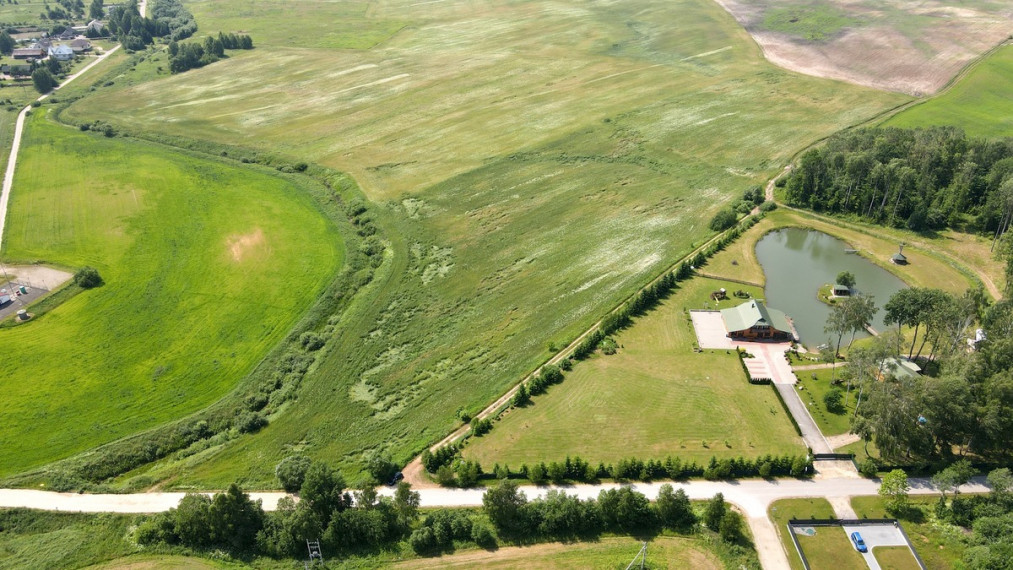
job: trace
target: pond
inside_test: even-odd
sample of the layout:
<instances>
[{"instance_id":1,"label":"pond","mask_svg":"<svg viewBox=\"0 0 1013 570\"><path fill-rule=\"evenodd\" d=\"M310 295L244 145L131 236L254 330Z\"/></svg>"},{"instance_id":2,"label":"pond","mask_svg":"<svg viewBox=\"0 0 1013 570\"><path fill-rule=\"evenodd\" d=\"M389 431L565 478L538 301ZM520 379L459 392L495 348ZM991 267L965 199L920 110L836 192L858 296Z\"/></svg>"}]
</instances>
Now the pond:
<instances>
[{"instance_id":1,"label":"pond","mask_svg":"<svg viewBox=\"0 0 1013 570\"><path fill-rule=\"evenodd\" d=\"M825 233L797 228L786 228L768 233L757 243L756 254L766 276L765 297L769 306L783 311L792 318L802 343L811 349L829 340L828 336L823 330L831 310L829 306L817 299L819 287L832 282L841 271L849 271L856 276L856 291L873 297L878 310L872 324L876 331L885 330L883 306L893 294L907 286L904 282L888 271L850 250L848 244ZM856 338L868 335L861 331ZM851 338L847 334L844 343Z\"/></svg>"}]
</instances>

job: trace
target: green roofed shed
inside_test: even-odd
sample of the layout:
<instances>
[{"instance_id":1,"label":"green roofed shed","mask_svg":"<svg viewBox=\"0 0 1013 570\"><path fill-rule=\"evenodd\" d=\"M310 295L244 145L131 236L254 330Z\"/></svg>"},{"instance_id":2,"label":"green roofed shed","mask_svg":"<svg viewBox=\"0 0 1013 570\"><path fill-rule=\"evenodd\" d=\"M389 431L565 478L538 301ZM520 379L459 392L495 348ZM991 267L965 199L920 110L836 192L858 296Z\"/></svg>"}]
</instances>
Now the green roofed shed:
<instances>
[{"instance_id":1,"label":"green roofed shed","mask_svg":"<svg viewBox=\"0 0 1013 570\"><path fill-rule=\"evenodd\" d=\"M721 312L728 336L752 339L767 339L790 340L794 338L793 330L788 318L783 312L766 307L762 301L756 300L750 300L735 307L722 310Z\"/></svg>"}]
</instances>

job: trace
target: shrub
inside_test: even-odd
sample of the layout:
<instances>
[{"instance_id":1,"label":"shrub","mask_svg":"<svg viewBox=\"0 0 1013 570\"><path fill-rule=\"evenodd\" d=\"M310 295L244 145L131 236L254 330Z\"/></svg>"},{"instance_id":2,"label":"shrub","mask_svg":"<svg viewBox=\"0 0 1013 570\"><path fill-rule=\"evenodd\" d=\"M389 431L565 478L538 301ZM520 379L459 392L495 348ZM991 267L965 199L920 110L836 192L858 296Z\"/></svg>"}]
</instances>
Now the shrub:
<instances>
[{"instance_id":1,"label":"shrub","mask_svg":"<svg viewBox=\"0 0 1013 570\"><path fill-rule=\"evenodd\" d=\"M367 469L376 484L384 484L390 481L399 470L399 466L393 462L389 455L378 453L373 453L367 462Z\"/></svg>"},{"instance_id":2,"label":"shrub","mask_svg":"<svg viewBox=\"0 0 1013 570\"><path fill-rule=\"evenodd\" d=\"M324 336L314 332L304 332L299 339L301 346L306 350L310 352L318 350L324 346L326 340Z\"/></svg>"},{"instance_id":3,"label":"shrub","mask_svg":"<svg viewBox=\"0 0 1013 570\"><path fill-rule=\"evenodd\" d=\"M608 355L612 355L616 353L618 349L618 345L616 341L611 337L607 337L601 341L600 346L603 354Z\"/></svg>"},{"instance_id":4,"label":"shrub","mask_svg":"<svg viewBox=\"0 0 1013 570\"><path fill-rule=\"evenodd\" d=\"M761 212L770 212L777 209L777 204L773 201L766 201L760 205Z\"/></svg>"},{"instance_id":5,"label":"shrub","mask_svg":"<svg viewBox=\"0 0 1013 570\"><path fill-rule=\"evenodd\" d=\"M837 414L841 414L845 412L843 401L843 392L839 389L835 388L826 392L823 397L823 400L827 410L832 413Z\"/></svg>"},{"instance_id":6,"label":"shrub","mask_svg":"<svg viewBox=\"0 0 1013 570\"><path fill-rule=\"evenodd\" d=\"M860 463L859 468L859 472L864 476L870 478L875 478L878 473L878 464L874 460L870 458L865 460Z\"/></svg>"},{"instance_id":7,"label":"shrub","mask_svg":"<svg viewBox=\"0 0 1013 570\"><path fill-rule=\"evenodd\" d=\"M497 541L490 528L483 523L472 524L471 540L481 547L487 549L494 549L497 545Z\"/></svg>"},{"instance_id":8,"label":"shrub","mask_svg":"<svg viewBox=\"0 0 1013 570\"><path fill-rule=\"evenodd\" d=\"M307 471L311 465L311 461L308 457L300 455L293 455L286 458L279 462L275 469L275 473L284 490L291 493L298 492L301 488Z\"/></svg>"},{"instance_id":9,"label":"shrub","mask_svg":"<svg viewBox=\"0 0 1013 570\"><path fill-rule=\"evenodd\" d=\"M103 280L96 269L90 266L86 266L82 268L75 274L74 279L75 284L85 289L95 288L104 284Z\"/></svg>"},{"instance_id":10,"label":"shrub","mask_svg":"<svg viewBox=\"0 0 1013 570\"><path fill-rule=\"evenodd\" d=\"M267 419L258 413L248 412L244 412L237 417L233 426L241 433L253 433L257 431L268 423Z\"/></svg>"}]
</instances>

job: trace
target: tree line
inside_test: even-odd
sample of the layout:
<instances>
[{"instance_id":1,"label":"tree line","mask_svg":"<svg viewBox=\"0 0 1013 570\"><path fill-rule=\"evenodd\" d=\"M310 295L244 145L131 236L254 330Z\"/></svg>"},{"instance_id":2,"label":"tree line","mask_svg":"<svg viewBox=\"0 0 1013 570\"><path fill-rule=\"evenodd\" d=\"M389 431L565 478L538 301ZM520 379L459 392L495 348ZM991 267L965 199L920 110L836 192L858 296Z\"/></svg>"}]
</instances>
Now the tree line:
<instances>
[{"instance_id":1,"label":"tree line","mask_svg":"<svg viewBox=\"0 0 1013 570\"><path fill-rule=\"evenodd\" d=\"M194 42L180 43L173 41L169 43L169 66L171 73L181 73L191 69L203 67L224 58L226 49L253 49L252 39L249 35L227 34L220 32L217 37L207 36L203 42Z\"/></svg>"},{"instance_id":2,"label":"tree line","mask_svg":"<svg viewBox=\"0 0 1013 570\"><path fill-rule=\"evenodd\" d=\"M842 132L830 137L825 145L805 152L790 175L785 180L786 200L791 205L822 212L851 214L876 223L920 231L950 227L980 232L1001 232L1008 228L1013 207L1013 138L994 140L967 137L962 130L951 127L934 127L923 129L874 128Z\"/></svg>"},{"instance_id":3,"label":"tree line","mask_svg":"<svg viewBox=\"0 0 1013 570\"><path fill-rule=\"evenodd\" d=\"M558 461L523 464L515 470L506 465L495 464L490 472L484 471L478 461L467 461L462 458L456 445L451 444L432 451L427 449L421 456L422 465L441 485L467 487L483 479L526 479L537 485L552 483L563 484L574 482L594 483L606 479L628 481L678 480L701 477L712 480L758 477L768 478L782 476L805 477L812 472L812 462L806 456L788 455L773 456L769 454L752 459L740 457L719 459L714 456L704 465L670 456L664 460L628 458L607 464L603 462L594 465L577 456Z\"/></svg>"},{"instance_id":4,"label":"tree line","mask_svg":"<svg viewBox=\"0 0 1013 570\"><path fill-rule=\"evenodd\" d=\"M741 515L728 507L720 492L709 501L702 517L698 516L684 491L667 484L661 487L657 501L653 504L642 494L627 487L602 490L596 498L584 499L551 489L544 497L530 501L513 481L503 480L499 485L486 491L483 497L483 508L500 536L509 540L551 539L556 540L593 539L606 532L640 535L656 533L663 529L670 529L684 534L697 531L699 522L729 543L743 542Z\"/></svg>"},{"instance_id":5,"label":"tree line","mask_svg":"<svg viewBox=\"0 0 1013 570\"><path fill-rule=\"evenodd\" d=\"M188 38L197 31L197 24L192 14L185 8L180 0L152 0L150 12L154 20L160 24L164 24L168 29L168 34L162 35L169 37L172 42Z\"/></svg>"},{"instance_id":6,"label":"tree line","mask_svg":"<svg viewBox=\"0 0 1013 570\"><path fill-rule=\"evenodd\" d=\"M583 500L559 491L548 491L545 497L529 501L513 481L504 480L484 493L481 511L441 509L420 513L420 496L407 482L398 483L391 497L379 497L376 489L368 485L356 490L349 490L343 477L324 463L301 464L297 488L298 502L287 496L281 499L275 512L265 512L260 501L254 501L236 484L217 494L188 493L174 509L145 518L138 526L134 535L139 545L181 547L203 551L222 550L247 559L253 554L279 559L304 557L307 541L320 541L322 548L332 557L347 553L386 550L403 541L420 555L435 555L452 550L455 544L471 542L486 549L495 548L500 540L526 544L534 540L558 540L595 539L606 532L644 536L668 529L684 534L712 531L732 547L747 547L741 515L729 507L720 493L714 496L699 513L683 490L663 485L654 504L643 494L626 487L601 491L596 498Z\"/></svg>"}]
</instances>

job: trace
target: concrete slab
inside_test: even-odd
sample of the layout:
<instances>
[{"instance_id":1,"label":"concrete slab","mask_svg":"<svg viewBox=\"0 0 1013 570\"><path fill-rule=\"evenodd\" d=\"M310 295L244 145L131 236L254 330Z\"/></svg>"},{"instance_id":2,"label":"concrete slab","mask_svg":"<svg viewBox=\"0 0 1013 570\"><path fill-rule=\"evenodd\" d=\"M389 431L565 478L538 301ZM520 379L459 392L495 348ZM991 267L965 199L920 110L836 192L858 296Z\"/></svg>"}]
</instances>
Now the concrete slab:
<instances>
[{"instance_id":1,"label":"concrete slab","mask_svg":"<svg viewBox=\"0 0 1013 570\"><path fill-rule=\"evenodd\" d=\"M735 344L726 335L725 327L720 311L713 311L695 310L689 312L692 320L697 338L698 345L703 349L735 349Z\"/></svg>"}]
</instances>

